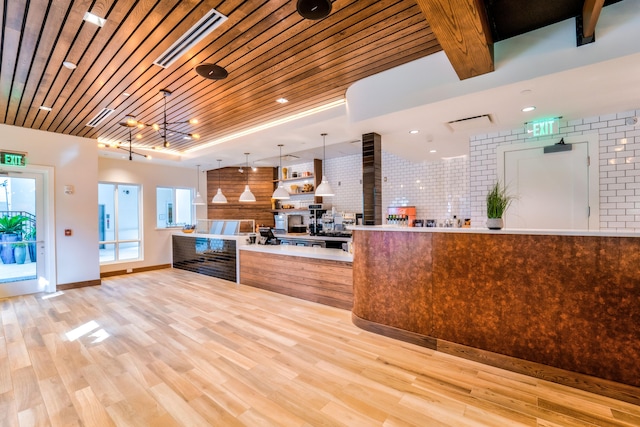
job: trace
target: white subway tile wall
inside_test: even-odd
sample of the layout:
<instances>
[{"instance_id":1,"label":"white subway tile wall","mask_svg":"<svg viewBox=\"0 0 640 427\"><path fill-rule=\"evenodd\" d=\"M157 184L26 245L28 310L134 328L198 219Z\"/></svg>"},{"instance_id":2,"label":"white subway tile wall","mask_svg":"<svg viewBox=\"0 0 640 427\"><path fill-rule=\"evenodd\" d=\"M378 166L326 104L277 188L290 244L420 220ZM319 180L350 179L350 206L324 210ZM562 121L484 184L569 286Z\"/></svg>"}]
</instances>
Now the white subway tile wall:
<instances>
[{"instance_id":1,"label":"white subway tile wall","mask_svg":"<svg viewBox=\"0 0 640 427\"><path fill-rule=\"evenodd\" d=\"M336 196L323 198L323 204L327 207L335 207L337 212L358 213L363 213L362 159L360 154L326 160L325 173L330 184Z\"/></svg>"},{"instance_id":2,"label":"white subway tile wall","mask_svg":"<svg viewBox=\"0 0 640 427\"><path fill-rule=\"evenodd\" d=\"M640 124L627 124L627 120L640 117L640 109L561 122L560 133L555 137L573 136L594 133L599 134L600 160L599 170L600 176L600 230L640 231ZM475 136L470 139L470 199L472 226L481 226L486 221L485 206L485 197L488 190L497 178L496 150L498 146L535 140L527 135L523 128Z\"/></svg>"},{"instance_id":3,"label":"white subway tile wall","mask_svg":"<svg viewBox=\"0 0 640 427\"><path fill-rule=\"evenodd\" d=\"M415 206L417 219L435 219L441 222L454 216L461 219L470 218L471 211L469 200L469 158L464 156L432 162L415 163L383 151L382 158L382 199L383 209L394 206Z\"/></svg>"}]
</instances>

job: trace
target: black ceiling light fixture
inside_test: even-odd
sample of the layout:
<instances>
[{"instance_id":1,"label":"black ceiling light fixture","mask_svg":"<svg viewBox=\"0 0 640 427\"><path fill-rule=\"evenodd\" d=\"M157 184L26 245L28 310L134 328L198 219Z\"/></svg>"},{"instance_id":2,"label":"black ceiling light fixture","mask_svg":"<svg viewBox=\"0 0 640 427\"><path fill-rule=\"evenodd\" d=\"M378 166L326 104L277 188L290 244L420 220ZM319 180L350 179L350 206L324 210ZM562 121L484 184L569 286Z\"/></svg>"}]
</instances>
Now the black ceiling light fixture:
<instances>
[{"instance_id":1,"label":"black ceiling light fixture","mask_svg":"<svg viewBox=\"0 0 640 427\"><path fill-rule=\"evenodd\" d=\"M160 89L159 93L163 95L163 101L164 99L162 121L159 125L158 123L148 124L137 121L134 116L129 116L126 122L128 127L137 127L141 129L149 127L158 132L163 141L163 147L167 148L171 145L166 137L175 134L182 135L184 139L190 140L193 139L199 139L200 135L196 133L189 133L180 131L173 129L169 129L168 126L179 124L189 124L194 125L198 123L198 119L192 119L185 121L167 122L167 98L172 95L172 92L166 89Z\"/></svg>"},{"instance_id":2,"label":"black ceiling light fixture","mask_svg":"<svg viewBox=\"0 0 640 427\"><path fill-rule=\"evenodd\" d=\"M318 20L322 19L326 17L331 13L332 7L332 2L329 0L298 0L296 8L298 12L303 18L313 20Z\"/></svg>"},{"instance_id":3,"label":"black ceiling light fixture","mask_svg":"<svg viewBox=\"0 0 640 427\"><path fill-rule=\"evenodd\" d=\"M207 63L203 63L195 67L195 71L201 76L208 79L215 80L220 80L224 79L229 75L226 69L218 65L214 64Z\"/></svg>"},{"instance_id":4,"label":"black ceiling light fixture","mask_svg":"<svg viewBox=\"0 0 640 427\"><path fill-rule=\"evenodd\" d=\"M132 150L132 128L137 126L136 124L128 120L118 124L128 128L129 136L128 142L129 144L129 149L125 148L119 145L105 145L105 147L112 147L126 151L128 151L129 155L129 159L131 162L133 155L137 155L149 159L151 158L151 156L139 153Z\"/></svg>"}]
</instances>

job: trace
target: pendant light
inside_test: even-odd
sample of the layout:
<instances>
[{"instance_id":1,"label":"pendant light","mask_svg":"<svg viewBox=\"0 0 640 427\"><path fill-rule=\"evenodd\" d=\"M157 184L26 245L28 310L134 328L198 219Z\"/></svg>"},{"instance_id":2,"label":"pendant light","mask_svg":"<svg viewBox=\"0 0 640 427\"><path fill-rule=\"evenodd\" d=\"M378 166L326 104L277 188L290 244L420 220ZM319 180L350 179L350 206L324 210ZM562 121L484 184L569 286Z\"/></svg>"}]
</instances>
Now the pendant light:
<instances>
[{"instance_id":1,"label":"pendant light","mask_svg":"<svg viewBox=\"0 0 640 427\"><path fill-rule=\"evenodd\" d=\"M286 200L290 199L290 195L284 187L282 180L282 150L283 144L277 144L280 149L279 166L279 172L280 178L277 189L273 192L272 199L281 200Z\"/></svg>"},{"instance_id":2,"label":"pendant light","mask_svg":"<svg viewBox=\"0 0 640 427\"><path fill-rule=\"evenodd\" d=\"M246 165L247 181L244 192L240 195L239 202L256 202L256 198L255 197L251 191L249 185L249 172L250 170L248 160L248 155L251 153L244 153L246 157Z\"/></svg>"},{"instance_id":3,"label":"pendant light","mask_svg":"<svg viewBox=\"0 0 640 427\"><path fill-rule=\"evenodd\" d=\"M197 182L196 191L197 189L196 196L191 203L194 205L205 205L205 202L201 195L199 191L199 166L201 165L197 165Z\"/></svg>"},{"instance_id":4,"label":"pendant light","mask_svg":"<svg viewBox=\"0 0 640 427\"><path fill-rule=\"evenodd\" d=\"M218 159L218 178L219 184L216 195L212 198L212 203L221 204L227 203L227 199L224 195L221 190L220 177L221 161L222 160Z\"/></svg>"},{"instance_id":5,"label":"pendant light","mask_svg":"<svg viewBox=\"0 0 640 427\"><path fill-rule=\"evenodd\" d=\"M325 139L327 135L325 132L320 135L323 137L323 154L322 175L321 184L316 188L315 196L320 197L330 196L334 196L334 193L327 179L325 174L326 152L326 148Z\"/></svg>"}]
</instances>

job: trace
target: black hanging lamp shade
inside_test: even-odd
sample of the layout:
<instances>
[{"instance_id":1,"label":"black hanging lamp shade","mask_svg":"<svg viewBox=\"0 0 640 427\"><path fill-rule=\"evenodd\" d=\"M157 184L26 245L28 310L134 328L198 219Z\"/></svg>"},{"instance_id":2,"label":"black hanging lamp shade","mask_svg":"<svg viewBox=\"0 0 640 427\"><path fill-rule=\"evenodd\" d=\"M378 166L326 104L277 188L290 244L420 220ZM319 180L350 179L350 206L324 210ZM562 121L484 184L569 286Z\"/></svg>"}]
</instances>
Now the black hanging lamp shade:
<instances>
[{"instance_id":1,"label":"black hanging lamp shade","mask_svg":"<svg viewBox=\"0 0 640 427\"><path fill-rule=\"evenodd\" d=\"M313 20L318 20L322 19L326 17L331 13L332 7L332 2L329 0L297 0L297 11L303 18Z\"/></svg>"},{"instance_id":2,"label":"black hanging lamp shade","mask_svg":"<svg viewBox=\"0 0 640 427\"><path fill-rule=\"evenodd\" d=\"M220 80L224 79L229 75L225 68L222 67L215 64L204 63L195 67L195 71L201 76L208 79L216 80Z\"/></svg>"}]
</instances>

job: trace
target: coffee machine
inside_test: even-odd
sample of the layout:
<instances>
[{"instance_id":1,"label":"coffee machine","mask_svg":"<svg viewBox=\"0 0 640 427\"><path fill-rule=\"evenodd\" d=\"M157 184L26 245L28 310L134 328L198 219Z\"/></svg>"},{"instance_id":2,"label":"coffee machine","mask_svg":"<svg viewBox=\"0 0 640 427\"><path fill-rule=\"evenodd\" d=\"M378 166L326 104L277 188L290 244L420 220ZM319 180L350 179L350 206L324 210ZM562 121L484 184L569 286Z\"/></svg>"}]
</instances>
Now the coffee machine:
<instances>
[{"instance_id":1,"label":"coffee machine","mask_svg":"<svg viewBox=\"0 0 640 427\"><path fill-rule=\"evenodd\" d=\"M322 214L326 213L326 209L323 209L322 204L309 204L309 212L310 216L309 223L309 229L310 235L314 236L319 234L323 231L322 218Z\"/></svg>"}]
</instances>

